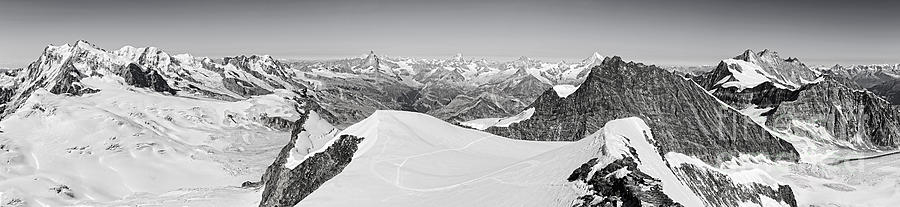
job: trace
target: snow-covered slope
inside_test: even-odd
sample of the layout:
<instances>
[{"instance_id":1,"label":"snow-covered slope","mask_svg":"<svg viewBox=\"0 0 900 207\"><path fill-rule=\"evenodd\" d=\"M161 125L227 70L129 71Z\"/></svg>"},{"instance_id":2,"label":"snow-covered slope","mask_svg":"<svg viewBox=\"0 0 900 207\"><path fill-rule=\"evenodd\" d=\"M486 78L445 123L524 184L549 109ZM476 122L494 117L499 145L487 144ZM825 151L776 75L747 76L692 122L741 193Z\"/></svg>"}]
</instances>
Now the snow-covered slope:
<instances>
[{"instance_id":1,"label":"snow-covered slope","mask_svg":"<svg viewBox=\"0 0 900 207\"><path fill-rule=\"evenodd\" d=\"M782 59L776 52L768 50L756 53L751 50L746 50L742 54L730 59L722 60L715 69L704 75L704 81L698 81L702 86L710 90L722 88L717 90L732 90L737 92L741 92L748 89L758 88L761 84L766 83L779 89L790 90L798 90L801 86L814 82L821 72L810 68L795 58Z\"/></svg>"},{"instance_id":2,"label":"snow-covered slope","mask_svg":"<svg viewBox=\"0 0 900 207\"><path fill-rule=\"evenodd\" d=\"M351 162L343 171L300 202L298 206L418 206L427 204L431 206L464 206L481 205L494 206L527 201L511 199L517 197L524 198L535 190L552 186L539 179L543 174L514 177L507 177L510 171L520 171L524 168L534 168L546 161L527 161L526 159L557 148L568 143L516 141L475 130L461 128L424 114L395 111L379 111L368 118L339 133L363 138ZM557 182L561 182L569 169L556 172ZM525 187L516 193L510 190ZM532 180L522 178L537 178Z\"/></svg>"},{"instance_id":3,"label":"snow-covered slope","mask_svg":"<svg viewBox=\"0 0 900 207\"><path fill-rule=\"evenodd\" d=\"M552 206L571 206L580 204L613 202L620 199L664 206L671 206L677 203L686 206L721 206L728 203L712 199L696 192L698 183L686 183L684 169L695 169L692 165L669 161L669 156L661 156L654 145L651 129L639 118L629 118L609 121L601 130L577 142L539 142L514 140L474 130L461 128L423 114L397 111L379 111L368 118L346 129L338 134L362 138L350 161L343 170L299 202L296 206ZM727 174L714 171L709 176L720 176L725 178L716 182L728 182L740 189L755 183L769 185L766 173L749 174L742 171ZM748 206L770 206L774 204L789 206L780 198L769 198L753 194L740 194L753 197L758 201L746 200ZM611 191L601 183L617 183L623 180L631 180Z\"/></svg>"},{"instance_id":4,"label":"snow-covered slope","mask_svg":"<svg viewBox=\"0 0 900 207\"><path fill-rule=\"evenodd\" d=\"M507 127L511 124L520 122L529 119L534 113L534 108L529 108L514 116L503 118L486 118L467 121L457 123L464 126L470 127L481 130L491 127Z\"/></svg>"},{"instance_id":5,"label":"snow-covered slope","mask_svg":"<svg viewBox=\"0 0 900 207\"><path fill-rule=\"evenodd\" d=\"M23 107L0 122L0 156L6 164L0 167L0 191L5 199L19 199L27 205L45 205L56 206L119 200L130 196L157 195L184 188L216 188L238 185L242 182L257 178L274 155L273 149L283 146L289 136L289 132L278 130L285 128L284 123L298 118L298 112L294 110L296 103L290 99L294 93L282 90L270 95L258 96L238 102L170 96L149 90L122 85L119 76L86 77L80 81L84 86L100 90L95 93L79 96L53 94L42 88L38 89L23 103Z\"/></svg>"}]
</instances>

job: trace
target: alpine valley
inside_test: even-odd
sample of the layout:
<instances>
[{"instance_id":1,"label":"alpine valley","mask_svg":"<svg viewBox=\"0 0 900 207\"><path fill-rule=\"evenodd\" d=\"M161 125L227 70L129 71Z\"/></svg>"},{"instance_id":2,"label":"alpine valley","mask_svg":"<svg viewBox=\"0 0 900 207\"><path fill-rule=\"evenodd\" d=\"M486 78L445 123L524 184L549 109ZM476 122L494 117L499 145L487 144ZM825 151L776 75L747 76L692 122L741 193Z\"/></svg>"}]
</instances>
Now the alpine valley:
<instances>
[{"instance_id":1,"label":"alpine valley","mask_svg":"<svg viewBox=\"0 0 900 207\"><path fill-rule=\"evenodd\" d=\"M26 68L0 69L0 206L562 206L568 207L657 206L718 207L743 206L897 206L900 195L900 64L812 67L793 57L783 57L771 50L736 52L706 66L659 66L631 61L626 57L591 54L576 62L550 62L524 57L504 62L457 55L441 59L385 57L370 51L361 56L326 60L289 60L260 54L213 58L167 53L161 48L125 46L111 51L82 40L71 44L48 46Z\"/></svg>"}]
</instances>

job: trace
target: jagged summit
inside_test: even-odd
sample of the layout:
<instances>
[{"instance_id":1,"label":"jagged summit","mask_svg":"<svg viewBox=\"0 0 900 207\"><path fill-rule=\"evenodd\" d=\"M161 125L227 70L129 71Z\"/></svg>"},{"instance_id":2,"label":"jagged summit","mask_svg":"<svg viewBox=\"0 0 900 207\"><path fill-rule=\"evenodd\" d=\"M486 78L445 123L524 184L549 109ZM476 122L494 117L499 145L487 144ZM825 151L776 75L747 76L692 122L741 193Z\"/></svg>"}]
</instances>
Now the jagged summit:
<instances>
[{"instance_id":1,"label":"jagged summit","mask_svg":"<svg viewBox=\"0 0 900 207\"><path fill-rule=\"evenodd\" d=\"M462 62L466 60L463 57L462 53L458 53L451 59L455 61Z\"/></svg>"},{"instance_id":2,"label":"jagged summit","mask_svg":"<svg viewBox=\"0 0 900 207\"><path fill-rule=\"evenodd\" d=\"M791 144L774 136L740 112L724 105L692 82L662 68L624 60L617 56L604 58L601 64L593 68L585 81L574 92L563 98L553 89L545 91L528 109L534 111L529 117L506 126L488 127L486 131L514 139L573 141L581 139L602 129L604 123L623 118L637 117L644 121L653 134L644 131L644 136L652 138L652 147L645 147L658 150L653 155L665 155L662 160L667 160L671 169L664 171L675 171L677 176L682 176L681 182L691 187L706 206L735 206L739 203L747 201L747 197L767 196L790 203L793 198L790 194L780 194L790 190L779 186L736 187L712 170L708 175L697 174L685 175L677 171L693 171L692 167L680 163L674 154L684 154L696 161L691 163L707 163L711 166L717 166L728 159L745 154L761 155L770 159L794 162L799 159L799 155ZM586 172L604 172L595 163L587 162L582 168ZM716 196L714 191L732 191L743 196L726 198ZM759 192L777 192L778 196ZM589 203L597 200L586 199L584 203ZM606 171L611 171L620 168L616 166ZM603 182L594 183L601 187ZM641 162L646 162L646 158L641 158Z\"/></svg>"},{"instance_id":3,"label":"jagged summit","mask_svg":"<svg viewBox=\"0 0 900 207\"><path fill-rule=\"evenodd\" d=\"M594 52L592 55L582 61L583 63L590 64L600 62L605 58L598 52Z\"/></svg>"},{"instance_id":4,"label":"jagged summit","mask_svg":"<svg viewBox=\"0 0 900 207\"><path fill-rule=\"evenodd\" d=\"M773 137L737 111L721 106L719 102L691 82L658 67L641 63L627 62L618 56L606 57L602 64L593 68L584 83L573 93L565 98L560 98L554 90L549 89L530 106L537 110L532 118L504 128L491 128L487 130L508 137L523 139L562 140L576 140L599 128L592 123L603 123L612 119L632 116L647 117L652 128L671 127L671 131L686 134L679 135L671 134L660 137L659 141L672 143L661 149L694 153L680 147L697 147L687 144L683 145L679 142L688 142L684 137L710 136L702 139L718 140L743 137L749 140L734 141L723 141L721 146L709 146L701 151L723 152L733 150L735 146L742 146L739 150L746 152L762 153L774 155L781 152L794 153L794 157L787 159L796 159L796 154L790 149L790 145ZM685 120L685 111L714 113L716 117L727 117L735 123L721 123L721 119L708 119L704 117L696 117ZM716 162L714 154L697 153L693 155L710 162ZM758 141L768 147L777 147L772 149L765 148L755 144L744 146L744 144ZM695 133L708 130L717 131L716 135ZM674 104L678 107L656 108L658 106ZM735 127L721 132L719 127ZM715 125L697 124L697 122L710 123ZM749 138L746 134L752 134L753 138ZM705 129L711 127L716 129Z\"/></svg>"},{"instance_id":5,"label":"jagged summit","mask_svg":"<svg viewBox=\"0 0 900 207\"><path fill-rule=\"evenodd\" d=\"M796 58L790 58L784 59L779 56L777 52L768 49L755 53L749 49L731 59L722 60L714 70L706 74L707 78L703 81L697 81L705 88L711 90L716 87L727 88L734 88L738 91L756 87L764 83L770 83L777 87L787 89L797 89L804 85L815 81L820 72L814 70L808 67Z\"/></svg>"}]
</instances>

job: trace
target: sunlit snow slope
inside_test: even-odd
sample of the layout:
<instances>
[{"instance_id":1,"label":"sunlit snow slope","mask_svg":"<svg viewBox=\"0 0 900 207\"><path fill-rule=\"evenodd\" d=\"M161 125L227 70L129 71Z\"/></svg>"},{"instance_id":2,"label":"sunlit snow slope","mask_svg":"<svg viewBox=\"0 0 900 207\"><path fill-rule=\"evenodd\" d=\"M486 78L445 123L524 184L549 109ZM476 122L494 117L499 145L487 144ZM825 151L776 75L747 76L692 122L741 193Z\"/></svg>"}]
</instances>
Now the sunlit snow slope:
<instances>
[{"instance_id":1,"label":"sunlit snow slope","mask_svg":"<svg viewBox=\"0 0 900 207\"><path fill-rule=\"evenodd\" d=\"M395 111L378 111L367 119L346 129L340 133L364 138L350 163L341 173L327 181L296 206L571 206L590 199L597 203L608 196L646 195L672 203L676 202L686 206L702 206L705 200L693 192L669 166L667 159L655 149L649 127L639 118L629 118L610 121L599 131L577 142L539 142L508 139L479 131L455 126L424 114ZM643 179L650 184L630 186L634 194L604 195L595 194L596 183L576 178L580 176L615 177L619 179ZM614 166L624 160L638 163L632 168L623 168L609 175L602 175L599 169ZM755 175L741 177L749 183L755 182ZM582 164L589 160L592 165ZM578 171L586 167L589 171Z\"/></svg>"},{"instance_id":2,"label":"sunlit snow slope","mask_svg":"<svg viewBox=\"0 0 900 207\"><path fill-rule=\"evenodd\" d=\"M299 206L445 206L504 206L541 197L532 197L538 193L549 193L554 183L561 184L574 167L555 171L545 166L549 163L567 163L571 166L578 166L571 161L564 161L566 156L539 156L569 143L559 142L533 142L508 139L480 131L462 128L424 114L395 111L380 111L339 133L364 137L351 163L337 176L327 182L297 205ZM554 188L566 188L560 184ZM550 162L551 158L561 162ZM534 174L524 174L520 172L530 172Z\"/></svg>"},{"instance_id":3,"label":"sunlit snow slope","mask_svg":"<svg viewBox=\"0 0 900 207\"><path fill-rule=\"evenodd\" d=\"M297 119L292 100L284 98L289 93L284 91L234 102L170 96L144 89L125 86L114 76L85 78L82 83L102 91L81 96L56 95L40 88L28 99L20 110L0 122L0 156L4 164L0 166L0 191L5 202L17 199L31 206L49 205L53 206L112 201L126 198L151 197L180 189L235 186L245 181L257 179L271 159L289 138L289 133L264 126L261 117L278 117L288 120Z\"/></svg>"}]
</instances>

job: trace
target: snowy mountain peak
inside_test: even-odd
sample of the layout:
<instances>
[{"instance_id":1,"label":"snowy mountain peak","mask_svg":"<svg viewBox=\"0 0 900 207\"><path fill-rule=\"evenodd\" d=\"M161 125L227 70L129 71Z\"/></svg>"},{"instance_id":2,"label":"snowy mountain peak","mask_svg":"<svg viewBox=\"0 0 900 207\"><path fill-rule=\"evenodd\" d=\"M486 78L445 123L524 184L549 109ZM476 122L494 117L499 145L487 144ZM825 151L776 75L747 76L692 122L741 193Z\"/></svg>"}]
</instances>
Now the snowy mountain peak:
<instances>
[{"instance_id":1,"label":"snowy mountain peak","mask_svg":"<svg viewBox=\"0 0 900 207\"><path fill-rule=\"evenodd\" d=\"M774 62L777 61L786 61L780 57L776 51L767 49L765 49L756 55L764 61Z\"/></svg>"},{"instance_id":2,"label":"snowy mountain peak","mask_svg":"<svg viewBox=\"0 0 900 207\"><path fill-rule=\"evenodd\" d=\"M757 58L757 54L752 50L751 49L747 49L739 55L733 58L734 59L741 60L749 62L755 62Z\"/></svg>"},{"instance_id":3,"label":"snowy mountain peak","mask_svg":"<svg viewBox=\"0 0 900 207\"><path fill-rule=\"evenodd\" d=\"M78 40L73 46L81 49L95 51L93 50L105 51L97 46L84 40Z\"/></svg>"},{"instance_id":4,"label":"snowy mountain peak","mask_svg":"<svg viewBox=\"0 0 900 207\"><path fill-rule=\"evenodd\" d=\"M463 56L461 53L457 53L454 57L453 60L456 61L460 62L464 61Z\"/></svg>"},{"instance_id":5,"label":"snowy mountain peak","mask_svg":"<svg viewBox=\"0 0 900 207\"><path fill-rule=\"evenodd\" d=\"M589 66L593 66L602 63L604 56L600 55L598 52L594 52L592 55L582 61L582 64Z\"/></svg>"},{"instance_id":6,"label":"snowy mountain peak","mask_svg":"<svg viewBox=\"0 0 900 207\"><path fill-rule=\"evenodd\" d=\"M377 65L379 61L379 57L376 55L374 51L370 51L370 53L366 56L364 65L365 64L368 65Z\"/></svg>"}]
</instances>

